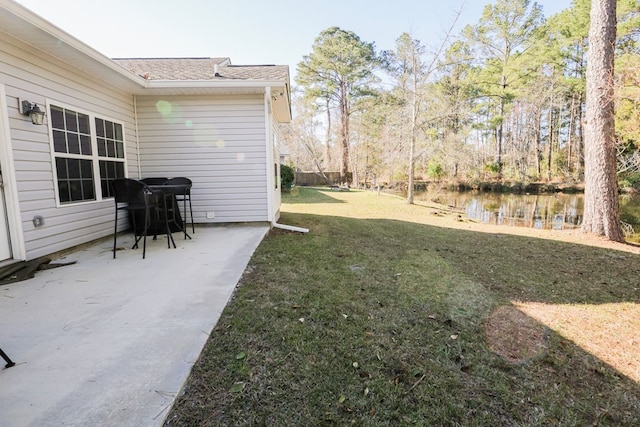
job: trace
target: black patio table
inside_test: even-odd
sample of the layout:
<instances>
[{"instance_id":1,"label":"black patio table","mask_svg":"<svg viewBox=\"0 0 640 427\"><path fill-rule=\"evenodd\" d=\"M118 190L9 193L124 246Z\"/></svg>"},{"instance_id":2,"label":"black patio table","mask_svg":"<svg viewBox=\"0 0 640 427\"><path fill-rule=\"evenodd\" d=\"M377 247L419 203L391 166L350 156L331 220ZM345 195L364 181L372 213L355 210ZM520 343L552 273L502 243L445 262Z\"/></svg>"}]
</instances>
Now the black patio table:
<instances>
[{"instance_id":1,"label":"black patio table","mask_svg":"<svg viewBox=\"0 0 640 427\"><path fill-rule=\"evenodd\" d=\"M153 184L147 186L154 194L160 196L161 214L158 221L152 218L151 227L148 234L161 234L166 232L173 242L171 233L179 231L184 233L185 237L191 239L191 237L186 231L180 212L177 200L176 195L184 194L187 187L186 185ZM175 242L173 244L175 248Z\"/></svg>"},{"instance_id":2,"label":"black patio table","mask_svg":"<svg viewBox=\"0 0 640 427\"><path fill-rule=\"evenodd\" d=\"M177 232L181 232L185 234L185 238L192 238L186 231L183 220L182 220L176 195L183 194L185 190L185 185L146 184L146 186L151 193L150 197L155 197L160 208L151 215L149 226L147 233L148 237L152 235L155 241L158 235L166 234L168 241L167 243L169 248L173 245L174 249L176 246L172 233ZM135 235L142 235L145 221L143 216L145 212L135 211L130 214L136 216L135 222L136 226Z\"/></svg>"}]
</instances>

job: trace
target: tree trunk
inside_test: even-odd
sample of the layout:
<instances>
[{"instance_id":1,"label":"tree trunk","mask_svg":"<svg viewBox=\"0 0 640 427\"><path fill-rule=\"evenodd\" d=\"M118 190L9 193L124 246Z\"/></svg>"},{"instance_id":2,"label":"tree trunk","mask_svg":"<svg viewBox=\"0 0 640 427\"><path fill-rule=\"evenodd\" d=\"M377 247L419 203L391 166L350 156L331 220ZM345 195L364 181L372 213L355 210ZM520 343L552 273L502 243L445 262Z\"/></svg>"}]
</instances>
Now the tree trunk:
<instances>
[{"instance_id":1,"label":"tree trunk","mask_svg":"<svg viewBox=\"0 0 640 427\"><path fill-rule=\"evenodd\" d=\"M535 157L536 177L538 180L541 176L541 157L542 153L541 142L541 131L542 121L541 116L538 111L536 114L536 120L535 127L536 125L535 136Z\"/></svg>"},{"instance_id":2,"label":"tree trunk","mask_svg":"<svg viewBox=\"0 0 640 427\"><path fill-rule=\"evenodd\" d=\"M577 115L576 138L576 166L577 176L583 176L584 172L584 128L583 119L584 115L582 107L582 102L584 98L581 94L581 96L577 108Z\"/></svg>"},{"instance_id":3,"label":"tree trunk","mask_svg":"<svg viewBox=\"0 0 640 427\"><path fill-rule=\"evenodd\" d=\"M614 51L616 36L616 0L593 0L591 4L591 21L589 35L589 48L587 59L587 89L585 137L585 198L582 231L604 236L613 241L624 241L620 220L616 165L616 153L614 129Z\"/></svg>"},{"instance_id":4,"label":"tree trunk","mask_svg":"<svg viewBox=\"0 0 640 427\"><path fill-rule=\"evenodd\" d=\"M343 87L341 87L340 107L341 113L341 128L342 160L340 170L340 176L343 184L348 184L347 174L349 170L349 114L347 90L343 82Z\"/></svg>"},{"instance_id":5,"label":"tree trunk","mask_svg":"<svg viewBox=\"0 0 640 427\"><path fill-rule=\"evenodd\" d=\"M574 149L573 145L574 143L574 133L576 116L575 99L575 95L572 95L569 110L569 118L567 134L568 135L567 152L567 165L569 172L574 172L574 167L573 161Z\"/></svg>"},{"instance_id":6,"label":"tree trunk","mask_svg":"<svg viewBox=\"0 0 640 427\"><path fill-rule=\"evenodd\" d=\"M505 102L503 97L501 97L500 112L500 122L498 127L496 136L497 142L496 162L500 173L502 170L502 163L503 141L503 127L505 107Z\"/></svg>"},{"instance_id":7,"label":"tree trunk","mask_svg":"<svg viewBox=\"0 0 640 427\"><path fill-rule=\"evenodd\" d=\"M412 78L411 114L410 148L409 160L407 199L407 204L414 204L414 198L415 174L416 152L416 136L418 125L418 112L419 108L418 105L419 101L418 92L418 85L417 76L414 74ZM416 58L414 55L412 65L413 70L417 70Z\"/></svg>"},{"instance_id":8,"label":"tree trunk","mask_svg":"<svg viewBox=\"0 0 640 427\"><path fill-rule=\"evenodd\" d=\"M332 147L331 140L331 134L332 130L331 121L330 98L328 96L326 99L327 122L326 137L326 141L325 164L325 169L328 169L329 171L333 170L331 165L332 163L332 156L331 151Z\"/></svg>"},{"instance_id":9,"label":"tree trunk","mask_svg":"<svg viewBox=\"0 0 640 427\"><path fill-rule=\"evenodd\" d=\"M414 204L414 197L415 175L415 140L413 137L410 146L410 154L409 171L407 193L407 200L406 200L408 204Z\"/></svg>"},{"instance_id":10,"label":"tree trunk","mask_svg":"<svg viewBox=\"0 0 640 427\"><path fill-rule=\"evenodd\" d=\"M553 106L551 106L549 110L548 117L548 136L547 159L547 182L551 182L552 168L553 142L554 130Z\"/></svg>"}]
</instances>

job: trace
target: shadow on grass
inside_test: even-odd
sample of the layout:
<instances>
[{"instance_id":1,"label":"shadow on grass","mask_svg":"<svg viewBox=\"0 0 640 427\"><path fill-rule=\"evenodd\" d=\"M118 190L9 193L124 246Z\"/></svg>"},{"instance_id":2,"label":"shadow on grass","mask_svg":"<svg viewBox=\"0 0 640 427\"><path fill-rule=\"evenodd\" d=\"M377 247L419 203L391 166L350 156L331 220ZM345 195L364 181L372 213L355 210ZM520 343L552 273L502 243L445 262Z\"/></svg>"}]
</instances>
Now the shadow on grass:
<instances>
[{"instance_id":1,"label":"shadow on grass","mask_svg":"<svg viewBox=\"0 0 640 427\"><path fill-rule=\"evenodd\" d=\"M283 194L283 199L289 204L304 204L327 203L346 203L343 201L332 197L328 194L332 191L330 188L300 187L294 187L288 192Z\"/></svg>"},{"instance_id":2,"label":"shadow on grass","mask_svg":"<svg viewBox=\"0 0 640 427\"><path fill-rule=\"evenodd\" d=\"M489 350L484 332L486 321L493 309L518 301L541 303L553 306L574 305L637 304L640 300L638 280L640 256L626 252L527 237L483 233L384 219L358 219L284 212L282 221L312 230L307 235L274 229L258 248L232 302L226 308L169 419L177 425L333 425L560 425L640 425L640 385L559 333L550 332L542 356L520 363L510 363Z\"/></svg>"},{"instance_id":3,"label":"shadow on grass","mask_svg":"<svg viewBox=\"0 0 640 427\"><path fill-rule=\"evenodd\" d=\"M352 234L356 252L363 242L372 250L387 251L389 245L395 245L397 257L412 251L420 251L420 257L437 257L453 268L456 273L471 278L496 294L499 299L529 301L557 304L595 304L629 302L640 303L640 256L632 253L572 243L513 235L484 233L383 219L352 219L338 218L339 223ZM313 229L313 224L327 221L325 216L283 213L284 222ZM360 233L366 237L362 240L356 236Z\"/></svg>"}]
</instances>

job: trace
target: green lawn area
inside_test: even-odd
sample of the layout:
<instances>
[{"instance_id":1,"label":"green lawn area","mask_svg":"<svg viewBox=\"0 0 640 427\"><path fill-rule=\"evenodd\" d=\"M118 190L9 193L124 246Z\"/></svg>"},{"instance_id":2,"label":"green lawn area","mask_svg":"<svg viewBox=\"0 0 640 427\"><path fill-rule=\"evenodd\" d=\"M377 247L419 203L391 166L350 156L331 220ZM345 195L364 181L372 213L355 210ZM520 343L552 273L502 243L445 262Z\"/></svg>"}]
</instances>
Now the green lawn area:
<instances>
[{"instance_id":1,"label":"green lawn area","mask_svg":"<svg viewBox=\"0 0 640 427\"><path fill-rule=\"evenodd\" d=\"M284 196L280 223L308 228L309 234L273 229L256 251L232 299L222 315L166 422L172 426L389 426L408 425L439 426L640 426L640 257L637 246L611 245L578 233L491 227L466 220L460 213L435 204L407 205L401 198L362 191L334 192L328 189L296 188Z\"/></svg>"}]
</instances>

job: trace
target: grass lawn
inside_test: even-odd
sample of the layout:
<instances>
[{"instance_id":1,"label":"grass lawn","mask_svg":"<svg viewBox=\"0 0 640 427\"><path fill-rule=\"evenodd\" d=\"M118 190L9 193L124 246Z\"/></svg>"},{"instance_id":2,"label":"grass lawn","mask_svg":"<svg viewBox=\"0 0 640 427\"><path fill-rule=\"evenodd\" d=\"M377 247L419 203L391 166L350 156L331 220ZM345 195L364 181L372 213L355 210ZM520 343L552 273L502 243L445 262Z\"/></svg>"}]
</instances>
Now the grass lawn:
<instances>
[{"instance_id":1,"label":"grass lawn","mask_svg":"<svg viewBox=\"0 0 640 427\"><path fill-rule=\"evenodd\" d=\"M296 188L284 196L280 223L310 228L307 234L274 229L257 249L232 299L222 315L166 422L172 426L393 426L404 425L445 426L640 426L640 252L636 246L609 243L574 231L549 231L490 226L469 221L461 214L438 204L408 205L400 198L361 191L336 192L326 189Z\"/></svg>"}]
</instances>

